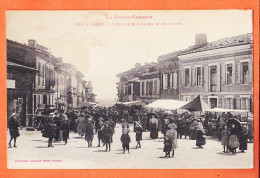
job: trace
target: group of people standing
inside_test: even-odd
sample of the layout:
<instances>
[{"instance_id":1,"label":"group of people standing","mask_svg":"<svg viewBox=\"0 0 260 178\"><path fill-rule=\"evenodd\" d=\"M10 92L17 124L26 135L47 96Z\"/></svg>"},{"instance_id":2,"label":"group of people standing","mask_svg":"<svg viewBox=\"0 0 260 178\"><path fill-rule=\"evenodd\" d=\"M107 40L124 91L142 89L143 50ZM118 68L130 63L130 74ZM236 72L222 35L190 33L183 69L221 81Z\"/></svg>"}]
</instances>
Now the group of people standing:
<instances>
[{"instance_id":1,"label":"group of people standing","mask_svg":"<svg viewBox=\"0 0 260 178\"><path fill-rule=\"evenodd\" d=\"M72 114L76 115L75 120L72 120L69 114L66 114L57 110L50 113L46 122L43 123L42 136L48 138L48 147L53 147L53 138L56 141L63 140L66 145L68 142L69 134L74 121L76 125L76 130L80 137L84 136L88 144L88 147L92 147L92 142L94 138L94 134L97 133L98 143L98 147L100 147L102 143L105 147L105 151L111 151L111 145L113 142L113 136L115 133L115 127L120 118L122 118L122 134L120 138L121 144L122 142L123 153L130 152L129 144L131 141L129 123L133 122L133 130L135 133L136 143L136 149L141 148L142 133L148 130L150 133L150 138L154 139L158 138L160 129L164 137L164 147L165 157L174 157L175 151L177 148L177 139L182 139L182 136L189 137L189 139L196 140L196 145L199 148L203 148L202 146L206 144L205 134L206 136L208 131L204 126L210 122L200 117L200 118L195 119L186 114L180 115L163 114L160 112L147 112L145 109L137 110L132 114L131 119L127 109L124 110L120 117L117 108L104 108L101 107L97 108L87 108L76 111ZM247 148L247 137L248 131L245 124L240 128L235 124L228 123L228 117L223 123L221 133L221 144L223 145L224 153L230 151L235 155L237 147L244 152ZM9 143L9 148L13 139L14 141L14 147L16 147L16 140L19 135L19 123L16 118L16 114L14 112L11 116L8 122L9 131L11 137Z\"/></svg>"}]
</instances>

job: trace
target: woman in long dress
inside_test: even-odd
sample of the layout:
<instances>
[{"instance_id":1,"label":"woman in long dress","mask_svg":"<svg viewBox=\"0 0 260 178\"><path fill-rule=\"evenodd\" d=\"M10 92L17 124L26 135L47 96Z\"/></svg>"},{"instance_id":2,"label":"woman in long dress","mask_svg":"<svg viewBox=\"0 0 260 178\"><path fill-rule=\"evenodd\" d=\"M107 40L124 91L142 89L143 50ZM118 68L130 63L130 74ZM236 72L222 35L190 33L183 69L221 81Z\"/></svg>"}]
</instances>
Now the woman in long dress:
<instances>
[{"instance_id":1,"label":"woman in long dress","mask_svg":"<svg viewBox=\"0 0 260 178\"><path fill-rule=\"evenodd\" d=\"M77 132L81 137L85 134L86 130L86 120L83 114L81 114L83 113L79 114L79 116L77 120Z\"/></svg>"},{"instance_id":2,"label":"woman in long dress","mask_svg":"<svg viewBox=\"0 0 260 178\"><path fill-rule=\"evenodd\" d=\"M196 146L200 147L198 148L203 148L202 145L205 145L205 137L202 136L205 134L205 133L202 122L198 122L197 130L196 139Z\"/></svg>"},{"instance_id":3,"label":"woman in long dress","mask_svg":"<svg viewBox=\"0 0 260 178\"><path fill-rule=\"evenodd\" d=\"M165 135L168 136L169 136L169 137L172 142L172 157L174 157L174 150L177 149L177 130L176 132L177 126L173 123L169 125L169 129L170 128L166 133Z\"/></svg>"},{"instance_id":4,"label":"woman in long dress","mask_svg":"<svg viewBox=\"0 0 260 178\"><path fill-rule=\"evenodd\" d=\"M230 136L229 141L229 146L232 152L232 154L236 154L236 150L239 146L238 138L239 132L239 131L235 124L232 124L229 132Z\"/></svg>"},{"instance_id":5,"label":"woman in long dress","mask_svg":"<svg viewBox=\"0 0 260 178\"><path fill-rule=\"evenodd\" d=\"M151 119L150 122L150 136L153 140L154 139L158 138L158 116L155 114L153 114Z\"/></svg>"},{"instance_id":6,"label":"woman in long dress","mask_svg":"<svg viewBox=\"0 0 260 178\"><path fill-rule=\"evenodd\" d=\"M242 150L243 153L245 149L246 151L247 149L247 142L248 136L247 138L248 132L248 130L246 125L244 124L242 128L242 129L239 140L240 143L239 150Z\"/></svg>"},{"instance_id":7,"label":"woman in long dress","mask_svg":"<svg viewBox=\"0 0 260 178\"><path fill-rule=\"evenodd\" d=\"M11 136L9 143L9 147L13 147L11 146L11 142L14 138L14 147L16 147L16 141L17 137L21 136L20 135L18 130L19 126L19 124L16 117L16 113L13 113L10 118L8 122L9 131L10 133L10 138Z\"/></svg>"},{"instance_id":8,"label":"woman in long dress","mask_svg":"<svg viewBox=\"0 0 260 178\"><path fill-rule=\"evenodd\" d=\"M225 153L228 152L228 148L229 134L228 136L229 132L228 127L227 125L224 125L222 130L221 145L223 145L223 150L224 148L223 152Z\"/></svg>"}]
</instances>

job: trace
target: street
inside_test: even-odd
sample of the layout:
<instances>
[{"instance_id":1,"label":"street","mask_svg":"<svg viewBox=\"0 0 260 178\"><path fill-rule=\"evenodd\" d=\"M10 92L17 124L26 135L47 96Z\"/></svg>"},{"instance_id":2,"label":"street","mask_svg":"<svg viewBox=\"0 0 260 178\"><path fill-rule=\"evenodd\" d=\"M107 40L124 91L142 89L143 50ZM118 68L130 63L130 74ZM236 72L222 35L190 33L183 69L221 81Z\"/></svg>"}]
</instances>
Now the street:
<instances>
[{"instance_id":1,"label":"street","mask_svg":"<svg viewBox=\"0 0 260 178\"><path fill-rule=\"evenodd\" d=\"M223 153L223 149L220 142L211 138L207 138L203 149L199 149L195 146L196 142L195 140L184 139L178 139L178 148L175 152L175 158L165 158L163 150L163 141L161 133L159 135L159 139L151 140L149 137L149 132L143 132L143 139L141 142L142 148L136 149L135 133L133 131L133 126L130 127L131 130L130 135L131 139L130 148L130 154L127 153L123 154L120 138L122 129L120 124L117 124L110 152L105 152L105 147L97 147L98 143L97 135L95 134L92 148L88 148L84 137L81 138L77 133L71 132L67 145L64 145L63 141L54 142L54 148L47 148L47 138L42 137L40 131L30 131L20 130L20 137L17 138L17 148L8 148L8 168L11 169L188 169L219 168L223 169L238 168L253 168L253 143L248 143L248 150L244 153L237 151L237 155L233 155L230 153ZM7 143L9 142L9 132L7 132L8 138Z\"/></svg>"}]
</instances>

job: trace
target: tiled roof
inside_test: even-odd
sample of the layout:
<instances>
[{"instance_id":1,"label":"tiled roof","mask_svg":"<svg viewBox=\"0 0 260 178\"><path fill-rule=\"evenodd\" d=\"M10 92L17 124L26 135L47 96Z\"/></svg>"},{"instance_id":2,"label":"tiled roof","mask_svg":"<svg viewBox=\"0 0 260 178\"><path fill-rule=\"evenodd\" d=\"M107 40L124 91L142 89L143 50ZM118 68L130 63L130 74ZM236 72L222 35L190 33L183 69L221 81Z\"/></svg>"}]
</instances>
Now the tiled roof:
<instances>
[{"instance_id":1,"label":"tiled roof","mask_svg":"<svg viewBox=\"0 0 260 178\"><path fill-rule=\"evenodd\" d=\"M247 33L249 34L244 34L242 35L225 38L209 43L206 43L198 46L195 45L189 48L184 50L178 51L178 55L184 55L192 53L200 52L205 51L212 50L216 49L229 47L242 45L247 44L252 44L253 38L253 37L252 33Z\"/></svg>"}]
</instances>

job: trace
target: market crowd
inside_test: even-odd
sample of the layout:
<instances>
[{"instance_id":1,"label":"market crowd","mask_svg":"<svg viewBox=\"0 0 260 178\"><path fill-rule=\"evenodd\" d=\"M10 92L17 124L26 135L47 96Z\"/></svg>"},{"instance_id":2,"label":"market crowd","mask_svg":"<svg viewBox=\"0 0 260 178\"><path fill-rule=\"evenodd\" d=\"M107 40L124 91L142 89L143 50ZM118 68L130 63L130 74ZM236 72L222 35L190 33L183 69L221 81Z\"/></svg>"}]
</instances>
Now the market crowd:
<instances>
[{"instance_id":1,"label":"market crowd","mask_svg":"<svg viewBox=\"0 0 260 178\"><path fill-rule=\"evenodd\" d=\"M97 134L97 147L105 146L105 151L111 151L111 145L113 142L113 136L115 133L115 126L121 122L122 132L120 139L124 154L127 150L129 154L129 143L132 141L129 134L130 130L130 124L133 124L133 131L135 132L136 148L141 148L142 134L144 132L150 132L150 138L155 139L159 138L159 131L163 134L165 157L174 157L175 150L178 148L177 139L187 139L196 140L196 146L201 149L206 143L206 136L219 139L223 148L223 153L231 152L235 155L238 148L243 152L247 149L247 145L248 141L252 136L248 130L247 123L241 122L240 116L234 116L230 113L223 113L219 115L207 113L199 117L192 116L190 112L185 112L179 115L177 112L165 111L149 111L143 108L119 108L115 106L111 107L84 107L66 111L59 109L46 113L47 117L36 118L34 127L42 132L42 136L48 139L48 147L53 147L53 141L64 141L64 145L68 143L69 135L71 131L77 132L80 137L85 137L89 148L93 146L94 134ZM11 143L14 139L14 147L16 147L16 139L20 136L19 131L19 123L14 112L11 116L8 122L8 126L10 135L9 147L12 147Z\"/></svg>"}]
</instances>

